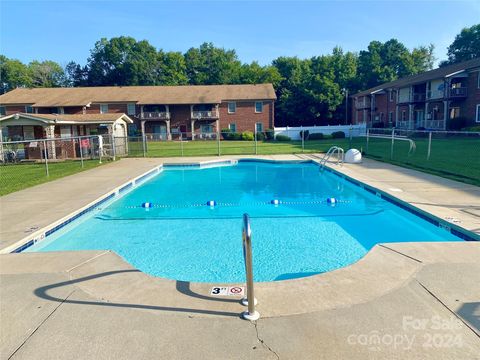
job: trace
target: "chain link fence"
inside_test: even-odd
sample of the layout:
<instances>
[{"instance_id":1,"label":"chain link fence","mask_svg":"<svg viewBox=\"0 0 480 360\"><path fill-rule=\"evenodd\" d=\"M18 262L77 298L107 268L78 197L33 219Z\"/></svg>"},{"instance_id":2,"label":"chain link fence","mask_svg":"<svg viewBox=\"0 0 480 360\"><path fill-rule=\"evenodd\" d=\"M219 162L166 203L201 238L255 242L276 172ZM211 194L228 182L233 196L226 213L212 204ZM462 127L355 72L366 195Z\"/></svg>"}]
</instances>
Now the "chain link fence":
<instances>
[{"instance_id":1,"label":"chain link fence","mask_svg":"<svg viewBox=\"0 0 480 360\"><path fill-rule=\"evenodd\" d=\"M279 130L269 130L255 133L251 131L240 132L224 131L218 133L196 133L186 132L176 134L169 139L165 136L155 136L149 133L144 137L121 138L122 142L128 142L128 155L136 157L171 157L194 156L244 155L290 154L311 153L323 153L333 146L339 146L346 150L353 148L359 149L367 157L473 184L480 185L480 132L424 131L419 131L396 129L369 129L364 133L346 130L325 133L294 129L283 128Z\"/></svg>"},{"instance_id":2,"label":"chain link fence","mask_svg":"<svg viewBox=\"0 0 480 360\"><path fill-rule=\"evenodd\" d=\"M112 136L84 136L64 138L44 139L36 139L32 140L0 142L0 196L27 187L75 173L82 170L94 167L107 160L114 159L117 153L126 155L128 143L119 141L114 144Z\"/></svg>"},{"instance_id":3,"label":"chain link fence","mask_svg":"<svg viewBox=\"0 0 480 360\"><path fill-rule=\"evenodd\" d=\"M347 131L336 131L331 133L311 132L307 130L282 129L257 132L247 131L243 132L223 131L216 133L185 132L173 134L168 137L164 134L150 134L134 137L114 137L110 135L0 142L0 196L8 193L96 166L103 161L123 156L138 157L176 157L199 156L325 153L333 146L342 147L345 151L351 148L359 149L366 157L438 175L460 181L480 186L480 132L418 131L395 129L368 129L366 134Z\"/></svg>"},{"instance_id":4,"label":"chain link fence","mask_svg":"<svg viewBox=\"0 0 480 360\"><path fill-rule=\"evenodd\" d=\"M365 156L375 159L457 180L468 183L480 185L480 132L442 131L429 131L394 129L369 129L366 136L354 139L352 146L362 150Z\"/></svg>"}]
</instances>

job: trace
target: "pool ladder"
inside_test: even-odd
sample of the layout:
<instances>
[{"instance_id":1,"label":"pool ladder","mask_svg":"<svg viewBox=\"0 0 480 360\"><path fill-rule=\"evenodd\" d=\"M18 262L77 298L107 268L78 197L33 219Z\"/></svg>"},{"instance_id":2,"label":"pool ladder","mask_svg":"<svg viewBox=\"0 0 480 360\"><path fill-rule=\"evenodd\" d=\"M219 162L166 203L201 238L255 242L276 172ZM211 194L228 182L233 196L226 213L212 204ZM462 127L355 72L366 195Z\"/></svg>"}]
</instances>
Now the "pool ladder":
<instances>
[{"instance_id":1,"label":"pool ladder","mask_svg":"<svg viewBox=\"0 0 480 360\"><path fill-rule=\"evenodd\" d=\"M344 159L344 152L343 148L336 146L332 146L323 157L320 161L320 167L323 168L332 155L336 153L337 155L337 165L343 163Z\"/></svg>"},{"instance_id":2,"label":"pool ladder","mask_svg":"<svg viewBox=\"0 0 480 360\"><path fill-rule=\"evenodd\" d=\"M245 264L246 276L247 292L246 296L241 301L243 305L248 306L248 310L242 313L242 317L247 320L254 321L259 319L260 315L255 309L257 302L254 296L254 287L253 276L252 257L251 234L250 220L248 214L243 214L243 229L242 234L243 252Z\"/></svg>"}]
</instances>

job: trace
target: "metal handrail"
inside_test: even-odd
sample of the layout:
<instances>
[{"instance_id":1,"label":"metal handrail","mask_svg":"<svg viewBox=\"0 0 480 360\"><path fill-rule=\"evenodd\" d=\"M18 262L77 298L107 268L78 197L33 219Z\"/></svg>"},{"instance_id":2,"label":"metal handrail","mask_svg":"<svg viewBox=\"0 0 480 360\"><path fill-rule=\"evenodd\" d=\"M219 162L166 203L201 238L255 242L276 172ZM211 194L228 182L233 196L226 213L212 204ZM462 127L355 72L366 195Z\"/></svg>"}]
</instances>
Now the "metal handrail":
<instances>
[{"instance_id":1,"label":"metal handrail","mask_svg":"<svg viewBox=\"0 0 480 360\"><path fill-rule=\"evenodd\" d=\"M246 275L247 291L247 296L242 299L242 304L248 306L248 310L242 313L242 317L247 320L254 321L259 319L260 315L255 309L255 306L257 302L254 296L254 286L253 277L252 256L251 233L250 221L248 214L243 214L243 229L242 233L243 251L244 258L245 264Z\"/></svg>"},{"instance_id":2,"label":"metal handrail","mask_svg":"<svg viewBox=\"0 0 480 360\"><path fill-rule=\"evenodd\" d=\"M342 163L343 163L344 156L344 152L343 148L336 146L332 146L327 152L321 160L320 163L320 167L323 168L327 161L330 159L331 155L337 152L337 164Z\"/></svg>"}]
</instances>

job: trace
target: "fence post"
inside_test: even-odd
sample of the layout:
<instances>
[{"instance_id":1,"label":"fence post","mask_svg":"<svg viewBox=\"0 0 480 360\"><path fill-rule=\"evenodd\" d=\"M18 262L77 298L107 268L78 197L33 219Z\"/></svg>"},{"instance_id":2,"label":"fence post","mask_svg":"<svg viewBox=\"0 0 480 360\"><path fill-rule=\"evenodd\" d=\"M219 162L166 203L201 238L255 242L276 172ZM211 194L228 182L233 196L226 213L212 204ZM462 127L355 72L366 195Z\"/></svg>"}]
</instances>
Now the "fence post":
<instances>
[{"instance_id":1,"label":"fence post","mask_svg":"<svg viewBox=\"0 0 480 360\"><path fill-rule=\"evenodd\" d=\"M99 160L99 164L102 164L103 146L104 146L103 142L103 138L102 135L98 135L98 146Z\"/></svg>"},{"instance_id":2,"label":"fence post","mask_svg":"<svg viewBox=\"0 0 480 360\"><path fill-rule=\"evenodd\" d=\"M427 160L431 159L430 158L431 152L431 145L432 137L432 133L430 130L429 134L428 149L427 156Z\"/></svg>"},{"instance_id":3,"label":"fence post","mask_svg":"<svg viewBox=\"0 0 480 360\"><path fill-rule=\"evenodd\" d=\"M117 160L116 159L116 151L115 138L113 134L111 135L112 151L113 161Z\"/></svg>"},{"instance_id":4,"label":"fence post","mask_svg":"<svg viewBox=\"0 0 480 360\"><path fill-rule=\"evenodd\" d=\"M353 127L350 127L349 130L349 149L353 148L352 147L352 133Z\"/></svg>"},{"instance_id":5,"label":"fence post","mask_svg":"<svg viewBox=\"0 0 480 360\"><path fill-rule=\"evenodd\" d=\"M143 153L143 157L146 157L146 136L143 132L142 137Z\"/></svg>"},{"instance_id":6,"label":"fence post","mask_svg":"<svg viewBox=\"0 0 480 360\"><path fill-rule=\"evenodd\" d=\"M366 154L368 154L369 148L369 129L367 129L366 134Z\"/></svg>"},{"instance_id":7,"label":"fence post","mask_svg":"<svg viewBox=\"0 0 480 360\"><path fill-rule=\"evenodd\" d=\"M391 141L391 159L393 159L394 147L394 142L395 128L392 128Z\"/></svg>"},{"instance_id":8,"label":"fence post","mask_svg":"<svg viewBox=\"0 0 480 360\"><path fill-rule=\"evenodd\" d=\"M47 148L46 140L43 141L44 147L44 154L46 170L46 176L49 177L48 159Z\"/></svg>"},{"instance_id":9,"label":"fence post","mask_svg":"<svg viewBox=\"0 0 480 360\"><path fill-rule=\"evenodd\" d=\"M304 142L305 134L303 128L303 126L301 126L301 131L300 131L302 143L302 154L304 151Z\"/></svg>"},{"instance_id":10,"label":"fence post","mask_svg":"<svg viewBox=\"0 0 480 360\"><path fill-rule=\"evenodd\" d=\"M179 140L180 138L181 150L181 156L184 157L184 153L183 138L183 133L180 133ZM194 136L194 135L192 131L192 140Z\"/></svg>"},{"instance_id":11,"label":"fence post","mask_svg":"<svg viewBox=\"0 0 480 360\"><path fill-rule=\"evenodd\" d=\"M217 144L218 156L222 155L221 154L220 141L220 131L217 126Z\"/></svg>"},{"instance_id":12,"label":"fence post","mask_svg":"<svg viewBox=\"0 0 480 360\"><path fill-rule=\"evenodd\" d=\"M254 130L254 134L255 150L255 155L258 155L257 141L257 137L256 124Z\"/></svg>"},{"instance_id":13,"label":"fence post","mask_svg":"<svg viewBox=\"0 0 480 360\"><path fill-rule=\"evenodd\" d=\"M79 148L81 163L81 167L84 168L83 152L82 147L82 138L79 138Z\"/></svg>"}]
</instances>

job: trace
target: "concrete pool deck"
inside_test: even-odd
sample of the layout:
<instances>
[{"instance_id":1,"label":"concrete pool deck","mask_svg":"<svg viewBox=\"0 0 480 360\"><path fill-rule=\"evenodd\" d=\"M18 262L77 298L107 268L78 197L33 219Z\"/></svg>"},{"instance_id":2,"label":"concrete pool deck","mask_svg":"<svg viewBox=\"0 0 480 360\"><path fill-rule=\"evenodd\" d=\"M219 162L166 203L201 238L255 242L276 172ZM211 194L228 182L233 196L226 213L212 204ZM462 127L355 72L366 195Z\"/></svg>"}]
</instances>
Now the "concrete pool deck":
<instances>
[{"instance_id":1,"label":"concrete pool deck","mask_svg":"<svg viewBox=\"0 0 480 360\"><path fill-rule=\"evenodd\" d=\"M254 323L238 319L243 308L235 297L213 297L209 295L211 284L190 283L151 277L136 270L114 253L107 251L8 254L0 255L0 358L25 359L40 358L159 359L212 359L480 359L480 242L454 243L409 243L377 245L360 261L348 267L312 277L271 283L258 283L256 289L261 319ZM0 198L2 248L22 238L28 225L44 226L90 202L113 188L161 163L200 161L198 157L168 159L127 159ZM461 220L460 226L477 232L480 226L474 212L480 203L479 188L389 165L366 160L362 165L331 166L335 169L419 207L426 206L437 217ZM299 160L298 155L258 156L270 159Z\"/></svg>"}]
</instances>

